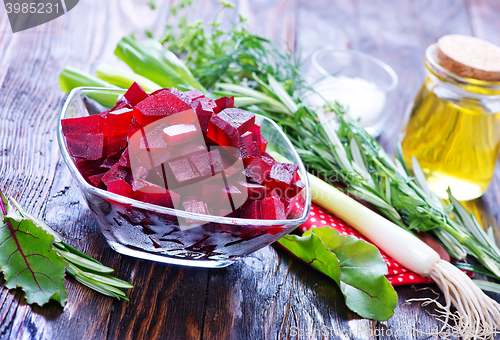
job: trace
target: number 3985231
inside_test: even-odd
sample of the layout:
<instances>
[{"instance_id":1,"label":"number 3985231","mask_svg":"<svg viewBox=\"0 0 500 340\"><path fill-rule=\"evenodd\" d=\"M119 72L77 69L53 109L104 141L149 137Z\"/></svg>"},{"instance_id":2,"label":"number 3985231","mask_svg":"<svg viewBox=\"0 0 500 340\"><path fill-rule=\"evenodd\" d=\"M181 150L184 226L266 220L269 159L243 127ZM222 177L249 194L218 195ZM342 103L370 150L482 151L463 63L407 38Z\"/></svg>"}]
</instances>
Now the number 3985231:
<instances>
[{"instance_id":1,"label":"number 3985231","mask_svg":"<svg viewBox=\"0 0 500 340\"><path fill-rule=\"evenodd\" d=\"M13 13L31 13L33 14L38 13L42 14L49 13L59 13L59 5L57 2L54 6L52 3L5 3L6 9L8 14Z\"/></svg>"}]
</instances>

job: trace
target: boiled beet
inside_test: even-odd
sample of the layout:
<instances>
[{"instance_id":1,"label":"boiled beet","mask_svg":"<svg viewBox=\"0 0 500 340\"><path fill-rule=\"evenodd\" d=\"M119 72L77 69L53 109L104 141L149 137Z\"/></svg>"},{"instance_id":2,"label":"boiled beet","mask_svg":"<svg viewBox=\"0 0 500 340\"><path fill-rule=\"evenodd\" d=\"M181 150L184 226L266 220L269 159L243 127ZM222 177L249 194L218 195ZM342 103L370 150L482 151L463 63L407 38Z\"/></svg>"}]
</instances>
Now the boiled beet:
<instances>
[{"instance_id":1,"label":"boiled beet","mask_svg":"<svg viewBox=\"0 0 500 340\"><path fill-rule=\"evenodd\" d=\"M118 180L113 180L108 182L107 186L107 190L110 192L121 195L126 197L133 198L133 192L132 188L127 182L122 179L116 179Z\"/></svg>"},{"instance_id":2,"label":"boiled beet","mask_svg":"<svg viewBox=\"0 0 500 340\"><path fill-rule=\"evenodd\" d=\"M105 139L106 147L105 145L106 153L106 157L111 157L117 154L121 151L126 147L127 147L127 135L125 134L121 134L123 135L119 135L112 137L106 137Z\"/></svg>"},{"instance_id":3,"label":"boiled beet","mask_svg":"<svg viewBox=\"0 0 500 340\"><path fill-rule=\"evenodd\" d=\"M249 219L261 219L261 215L260 202L262 201L254 201L250 200L241 207L240 217L242 218Z\"/></svg>"},{"instance_id":4,"label":"boiled beet","mask_svg":"<svg viewBox=\"0 0 500 340\"><path fill-rule=\"evenodd\" d=\"M212 100L207 98L201 98L198 100L193 102L193 104L197 102L197 106L195 107L200 127L203 133L206 134L208 130L208 126L212 115L216 112L213 110L217 107L216 103Z\"/></svg>"},{"instance_id":5,"label":"boiled beet","mask_svg":"<svg viewBox=\"0 0 500 340\"><path fill-rule=\"evenodd\" d=\"M211 117L208 128L207 136L219 145L224 146L231 146L238 149L239 143L239 136L246 132L255 122L255 114L240 109L228 108Z\"/></svg>"},{"instance_id":6,"label":"boiled beet","mask_svg":"<svg viewBox=\"0 0 500 340\"><path fill-rule=\"evenodd\" d=\"M211 166L209 153L205 151L206 152L200 152L188 158L194 168L199 172L201 176L211 176L212 174L212 168Z\"/></svg>"},{"instance_id":7,"label":"boiled beet","mask_svg":"<svg viewBox=\"0 0 500 340\"><path fill-rule=\"evenodd\" d=\"M281 201L279 197L272 196L274 197L263 198L265 199L258 201L260 204L261 219L272 220L281 220L286 219L284 205Z\"/></svg>"},{"instance_id":8,"label":"boiled beet","mask_svg":"<svg viewBox=\"0 0 500 340\"><path fill-rule=\"evenodd\" d=\"M187 181L192 180L201 176L196 170L192 168L188 158L183 158L172 161L167 162L176 180L180 184L184 183Z\"/></svg>"},{"instance_id":9,"label":"boiled beet","mask_svg":"<svg viewBox=\"0 0 500 340\"><path fill-rule=\"evenodd\" d=\"M195 124L176 124L163 129L163 138L170 147L176 145L190 142L194 140L200 132L196 128Z\"/></svg>"},{"instance_id":10,"label":"boiled beet","mask_svg":"<svg viewBox=\"0 0 500 340\"><path fill-rule=\"evenodd\" d=\"M267 185L271 188L279 188L283 192L291 185L296 175L298 170L298 166L293 164L276 162L273 166L269 174L268 179Z\"/></svg>"},{"instance_id":11,"label":"boiled beet","mask_svg":"<svg viewBox=\"0 0 500 340\"><path fill-rule=\"evenodd\" d=\"M88 177L88 180L96 187L98 186L101 181L102 177L106 174L105 173L102 173L94 175Z\"/></svg>"},{"instance_id":12,"label":"boiled beet","mask_svg":"<svg viewBox=\"0 0 500 340\"><path fill-rule=\"evenodd\" d=\"M262 155L265 151L268 143L266 139L262 136L261 131L261 127L255 124L249 128L249 131L254 135L252 135L254 142L256 142Z\"/></svg>"},{"instance_id":13,"label":"boiled beet","mask_svg":"<svg viewBox=\"0 0 500 340\"><path fill-rule=\"evenodd\" d=\"M103 134L81 133L83 134L70 134L66 135L66 140L68 151L72 157L76 157L83 158L87 160L96 160L101 158L105 156L104 149L104 144L105 138Z\"/></svg>"},{"instance_id":14,"label":"boiled beet","mask_svg":"<svg viewBox=\"0 0 500 340\"><path fill-rule=\"evenodd\" d=\"M118 135L125 134L129 131L133 112L133 110L128 108L124 108L116 111L111 111L101 114L102 120L102 131L104 135L109 137Z\"/></svg>"},{"instance_id":15,"label":"boiled beet","mask_svg":"<svg viewBox=\"0 0 500 340\"><path fill-rule=\"evenodd\" d=\"M61 120L62 131L64 135L73 134L99 134L101 131L101 125L102 117L99 115L94 115L92 116L81 117L75 118L69 118Z\"/></svg>"},{"instance_id":16,"label":"boiled beet","mask_svg":"<svg viewBox=\"0 0 500 340\"><path fill-rule=\"evenodd\" d=\"M241 190L247 190L249 198L253 200L258 200L263 199L268 191L268 187L259 184L251 183L244 181L237 181L236 183L237 187Z\"/></svg>"},{"instance_id":17,"label":"boiled beet","mask_svg":"<svg viewBox=\"0 0 500 340\"><path fill-rule=\"evenodd\" d=\"M108 185L108 182L120 179L124 180L126 177L128 173L127 169L118 164L116 164L109 170L108 170L101 180L104 184Z\"/></svg>"},{"instance_id":18,"label":"boiled beet","mask_svg":"<svg viewBox=\"0 0 500 340\"><path fill-rule=\"evenodd\" d=\"M180 200L180 196L176 193L154 184L143 180L132 181L132 186L134 198L143 202L148 203L154 204L166 207L173 208L178 206Z\"/></svg>"},{"instance_id":19,"label":"boiled beet","mask_svg":"<svg viewBox=\"0 0 500 340\"><path fill-rule=\"evenodd\" d=\"M133 114L136 119L140 124L145 125L149 124L161 118L191 109L191 107L178 98L173 94L166 90L150 96L135 106Z\"/></svg>"},{"instance_id":20,"label":"boiled beet","mask_svg":"<svg viewBox=\"0 0 500 340\"><path fill-rule=\"evenodd\" d=\"M143 100L149 97L148 96L148 95L144 89L139 85L135 82L134 82L124 95L124 96L127 100L132 106L135 106Z\"/></svg>"},{"instance_id":21,"label":"boiled beet","mask_svg":"<svg viewBox=\"0 0 500 340\"><path fill-rule=\"evenodd\" d=\"M244 174L256 183L263 184L267 179L271 171L272 167L275 162L272 158L261 156L262 157L257 157L253 159L248 166L244 169Z\"/></svg>"},{"instance_id":22,"label":"boiled beet","mask_svg":"<svg viewBox=\"0 0 500 340\"><path fill-rule=\"evenodd\" d=\"M228 108L233 108L234 106L234 97L222 97L214 101L216 104L215 113L218 113Z\"/></svg>"}]
</instances>

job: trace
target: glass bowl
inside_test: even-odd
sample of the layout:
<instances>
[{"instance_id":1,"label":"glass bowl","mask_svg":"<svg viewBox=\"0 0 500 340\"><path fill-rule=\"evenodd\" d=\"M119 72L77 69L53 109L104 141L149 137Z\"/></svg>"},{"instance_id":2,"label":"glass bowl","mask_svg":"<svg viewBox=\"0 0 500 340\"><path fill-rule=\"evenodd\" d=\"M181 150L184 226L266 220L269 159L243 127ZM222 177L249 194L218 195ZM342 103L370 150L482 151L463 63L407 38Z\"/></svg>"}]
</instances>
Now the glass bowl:
<instances>
[{"instance_id":1,"label":"glass bowl","mask_svg":"<svg viewBox=\"0 0 500 340\"><path fill-rule=\"evenodd\" d=\"M173 264L209 268L224 267L253 252L276 241L306 221L310 211L311 195L306 170L299 156L289 140L278 126L272 120L256 114L256 124L260 126L262 134L268 141L267 150L277 152L293 163L299 166L299 173L305 186L286 220L263 220L226 217L198 214L142 202L106 191L90 185L80 173L68 151L65 137L62 132L61 120L67 118L81 117L99 113L114 105L118 97L123 94L125 90L85 87L72 89L68 95L61 110L58 128L58 141L63 158L98 223L107 243L117 252L134 257ZM198 226L187 230L180 227L180 221L197 221Z\"/></svg>"},{"instance_id":2,"label":"glass bowl","mask_svg":"<svg viewBox=\"0 0 500 340\"><path fill-rule=\"evenodd\" d=\"M348 109L348 115L354 119L359 119L361 124L373 137L377 137L382 131L390 112L391 100L398 83L398 78L396 73L389 65L370 55L355 50L340 50L329 47L316 50L311 56L309 67L304 70L308 80L312 85L314 92L306 94L305 97L308 103L319 108L323 107L325 99L332 102L337 101Z\"/></svg>"}]
</instances>

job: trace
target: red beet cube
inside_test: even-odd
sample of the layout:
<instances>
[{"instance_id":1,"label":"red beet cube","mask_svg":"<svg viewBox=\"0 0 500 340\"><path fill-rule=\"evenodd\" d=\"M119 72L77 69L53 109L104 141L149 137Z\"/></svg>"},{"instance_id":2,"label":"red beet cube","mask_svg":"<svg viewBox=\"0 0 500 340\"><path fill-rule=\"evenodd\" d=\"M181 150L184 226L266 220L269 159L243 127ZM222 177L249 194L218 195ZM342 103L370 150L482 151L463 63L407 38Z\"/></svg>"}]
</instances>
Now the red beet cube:
<instances>
[{"instance_id":1,"label":"red beet cube","mask_svg":"<svg viewBox=\"0 0 500 340\"><path fill-rule=\"evenodd\" d=\"M215 113L214 110L217 106L213 100L206 98L202 98L192 103L197 103L197 106L195 107L200 127L203 133L207 133L210 120L212 115Z\"/></svg>"},{"instance_id":2,"label":"red beet cube","mask_svg":"<svg viewBox=\"0 0 500 340\"><path fill-rule=\"evenodd\" d=\"M298 166L293 164L276 162L273 166L269 174L268 181L267 185L271 188L279 188L282 193L291 185L296 175L298 170Z\"/></svg>"},{"instance_id":3,"label":"red beet cube","mask_svg":"<svg viewBox=\"0 0 500 340\"><path fill-rule=\"evenodd\" d=\"M188 158L183 158L172 161L167 162L176 180L180 184L184 183L187 181L197 178L201 176L196 170L192 168Z\"/></svg>"},{"instance_id":4,"label":"red beet cube","mask_svg":"<svg viewBox=\"0 0 500 340\"><path fill-rule=\"evenodd\" d=\"M73 134L99 134L101 131L101 121L102 119L100 115L94 115L92 116L81 117L75 118L69 118L61 120L62 131L64 135Z\"/></svg>"},{"instance_id":5,"label":"red beet cube","mask_svg":"<svg viewBox=\"0 0 500 340\"><path fill-rule=\"evenodd\" d=\"M125 134L121 134L123 135L119 135L112 137L106 137L105 141L106 143L106 157L110 157L117 154L124 149L127 145L127 135Z\"/></svg>"},{"instance_id":6,"label":"red beet cube","mask_svg":"<svg viewBox=\"0 0 500 340\"><path fill-rule=\"evenodd\" d=\"M246 132L255 122L255 115L247 111L231 108L233 109L225 109L218 114L211 117L208 128L207 137L222 146L231 146L238 149L239 143L239 136Z\"/></svg>"},{"instance_id":7,"label":"red beet cube","mask_svg":"<svg viewBox=\"0 0 500 340\"><path fill-rule=\"evenodd\" d=\"M149 151L155 149L164 149L168 150L168 151L172 149L163 138L163 129L168 125L164 124L152 124L145 127L136 133L142 135L139 142L139 147L140 149ZM131 140L135 140L135 138L131 138Z\"/></svg>"},{"instance_id":8,"label":"red beet cube","mask_svg":"<svg viewBox=\"0 0 500 340\"><path fill-rule=\"evenodd\" d=\"M243 134L240 137L239 147L240 155L245 165L248 165L255 157L260 156L260 151L256 142L254 142L252 132L247 131Z\"/></svg>"},{"instance_id":9,"label":"red beet cube","mask_svg":"<svg viewBox=\"0 0 500 340\"><path fill-rule=\"evenodd\" d=\"M116 164L108 171L107 171L105 175L101 179L104 184L108 185L109 182L112 181L120 179L124 180L127 176L128 172L127 169L118 164Z\"/></svg>"},{"instance_id":10,"label":"red beet cube","mask_svg":"<svg viewBox=\"0 0 500 340\"><path fill-rule=\"evenodd\" d=\"M187 104L191 106L194 100L195 101L196 100L204 97L204 95L201 91L197 90L190 90L192 91L181 92L181 94L178 98L182 100Z\"/></svg>"},{"instance_id":11,"label":"red beet cube","mask_svg":"<svg viewBox=\"0 0 500 340\"><path fill-rule=\"evenodd\" d=\"M193 213L204 214L208 214L208 212L205 203L202 201L198 201L195 199L189 199L191 200L184 201L182 204L184 208L185 211Z\"/></svg>"},{"instance_id":12,"label":"red beet cube","mask_svg":"<svg viewBox=\"0 0 500 340\"><path fill-rule=\"evenodd\" d=\"M288 199L291 199L298 194L304 189L305 185L301 180L297 180L293 182L292 183L289 188L286 189L284 197Z\"/></svg>"},{"instance_id":13,"label":"red beet cube","mask_svg":"<svg viewBox=\"0 0 500 340\"><path fill-rule=\"evenodd\" d=\"M101 114L102 120L102 131L105 136L114 136L118 135L125 134L129 131L133 112L133 110L128 108L124 108L119 110L106 112Z\"/></svg>"},{"instance_id":14,"label":"red beet cube","mask_svg":"<svg viewBox=\"0 0 500 340\"><path fill-rule=\"evenodd\" d=\"M119 159L115 157L108 157L110 158L106 158L100 166L101 169L105 169L106 171L113 167L117 162L118 164Z\"/></svg>"},{"instance_id":15,"label":"red beet cube","mask_svg":"<svg viewBox=\"0 0 500 340\"><path fill-rule=\"evenodd\" d=\"M130 162L129 151L128 146L123 152L118 162L121 166L128 168L131 168Z\"/></svg>"},{"instance_id":16,"label":"red beet cube","mask_svg":"<svg viewBox=\"0 0 500 340\"><path fill-rule=\"evenodd\" d=\"M87 179L91 176L102 173L103 171L100 167L102 164L103 160L101 159L93 161L84 160L75 158L75 163L79 171L82 175L83 177Z\"/></svg>"},{"instance_id":17,"label":"red beet cube","mask_svg":"<svg viewBox=\"0 0 500 340\"><path fill-rule=\"evenodd\" d=\"M96 188L100 183L102 178L105 174L106 173L101 173L99 174L93 175L88 177L88 179Z\"/></svg>"},{"instance_id":18,"label":"red beet cube","mask_svg":"<svg viewBox=\"0 0 500 340\"><path fill-rule=\"evenodd\" d=\"M121 179L116 179L118 180L113 180L108 182L107 186L107 190L110 192L118 194L126 197L133 198L133 192L132 188L125 180Z\"/></svg>"},{"instance_id":19,"label":"red beet cube","mask_svg":"<svg viewBox=\"0 0 500 340\"><path fill-rule=\"evenodd\" d=\"M66 141L69 152L71 156L76 157L83 158L87 160L96 160L101 158L105 155L104 150L104 134L99 134L83 133L81 134L70 134L66 135Z\"/></svg>"},{"instance_id":20,"label":"red beet cube","mask_svg":"<svg viewBox=\"0 0 500 340\"><path fill-rule=\"evenodd\" d=\"M257 157L253 159L248 166L244 169L244 174L256 183L263 184L267 179L275 162L272 158L261 156L262 157Z\"/></svg>"},{"instance_id":21,"label":"red beet cube","mask_svg":"<svg viewBox=\"0 0 500 340\"><path fill-rule=\"evenodd\" d=\"M253 183L249 183L245 181L240 181L236 182L236 184L240 189L241 190L247 190L249 198L253 200L258 200L263 199L268 191L267 187L262 185Z\"/></svg>"},{"instance_id":22,"label":"red beet cube","mask_svg":"<svg viewBox=\"0 0 500 340\"><path fill-rule=\"evenodd\" d=\"M252 201L250 200L241 207L241 211L240 216L241 218L250 219L261 219L261 215L260 202L262 201Z\"/></svg>"},{"instance_id":23,"label":"red beet cube","mask_svg":"<svg viewBox=\"0 0 500 340\"><path fill-rule=\"evenodd\" d=\"M212 174L213 175L214 175L225 170L224 163L221 155L219 150L217 149L216 149L209 152L210 163Z\"/></svg>"},{"instance_id":24,"label":"red beet cube","mask_svg":"<svg viewBox=\"0 0 500 340\"><path fill-rule=\"evenodd\" d=\"M216 100L215 99L216 106L216 110L215 108L216 113L218 113L228 108L233 108L234 106L234 97L222 97Z\"/></svg>"},{"instance_id":25,"label":"red beet cube","mask_svg":"<svg viewBox=\"0 0 500 340\"><path fill-rule=\"evenodd\" d=\"M261 219L272 220L281 220L286 219L284 205L281 201L279 197L272 196L274 197L269 197L259 201L260 205L261 215Z\"/></svg>"},{"instance_id":26,"label":"red beet cube","mask_svg":"<svg viewBox=\"0 0 500 340\"><path fill-rule=\"evenodd\" d=\"M143 202L162 206L166 207L173 208L178 206L180 200L180 196L176 193L154 184L143 180L132 181L132 186L134 198Z\"/></svg>"},{"instance_id":27,"label":"red beet cube","mask_svg":"<svg viewBox=\"0 0 500 340\"><path fill-rule=\"evenodd\" d=\"M127 100L132 106L136 106L138 103L147 98L148 98L148 95L144 89L139 85L135 82L134 82L124 95L124 96Z\"/></svg>"},{"instance_id":28,"label":"red beet cube","mask_svg":"<svg viewBox=\"0 0 500 340\"><path fill-rule=\"evenodd\" d=\"M193 166L201 176L211 176L212 174L212 168L211 166L209 153L205 151L206 152L201 152L197 153L189 158L189 160Z\"/></svg>"},{"instance_id":29,"label":"red beet cube","mask_svg":"<svg viewBox=\"0 0 500 340\"><path fill-rule=\"evenodd\" d=\"M189 142L193 141L197 137L198 132L194 124L178 124L167 127L163 129L163 138L167 144L172 146Z\"/></svg>"},{"instance_id":30,"label":"red beet cube","mask_svg":"<svg viewBox=\"0 0 500 340\"><path fill-rule=\"evenodd\" d=\"M249 131L253 134L252 136L255 143L256 142L261 154L265 152L268 143L266 139L262 136L260 126L259 126L255 124L254 125L250 127Z\"/></svg>"},{"instance_id":31,"label":"red beet cube","mask_svg":"<svg viewBox=\"0 0 500 340\"><path fill-rule=\"evenodd\" d=\"M135 106L133 114L138 122L143 125L147 125L161 118L191 109L191 107L178 98L173 94L166 90L150 96Z\"/></svg>"}]
</instances>

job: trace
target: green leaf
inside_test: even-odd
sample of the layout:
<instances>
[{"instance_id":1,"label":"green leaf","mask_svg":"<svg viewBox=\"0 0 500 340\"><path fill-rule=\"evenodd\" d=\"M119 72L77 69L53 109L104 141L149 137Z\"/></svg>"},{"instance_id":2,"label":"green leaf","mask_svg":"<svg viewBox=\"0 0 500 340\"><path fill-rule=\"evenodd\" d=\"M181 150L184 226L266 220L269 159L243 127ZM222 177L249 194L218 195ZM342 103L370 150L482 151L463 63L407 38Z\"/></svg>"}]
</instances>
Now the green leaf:
<instances>
[{"instance_id":1,"label":"green leaf","mask_svg":"<svg viewBox=\"0 0 500 340\"><path fill-rule=\"evenodd\" d=\"M492 282L480 280L472 280L481 290L485 291L494 292L492 293L500 294L500 284L499 284Z\"/></svg>"},{"instance_id":2,"label":"green leaf","mask_svg":"<svg viewBox=\"0 0 500 340\"><path fill-rule=\"evenodd\" d=\"M135 82L139 84L145 91L152 92L161 89L161 87L155 83L141 76L130 71L126 71L104 64L100 64L96 71L96 76L101 79L111 84L118 86L118 87L127 89Z\"/></svg>"},{"instance_id":3,"label":"green leaf","mask_svg":"<svg viewBox=\"0 0 500 340\"><path fill-rule=\"evenodd\" d=\"M363 317L381 321L388 320L394 313L394 309L397 305L397 295L391 284L384 276L387 272L387 266L376 247L352 236L346 236L342 235L332 228L312 228L302 236L288 235L277 241L284 247L293 254L319 271L327 275L336 281L345 297L347 306L353 311Z\"/></svg>"},{"instance_id":4,"label":"green leaf","mask_svg":"<svg viewBox=\"0 0 500 340\"><path fill-rule=\"evenodd\" d=\"M5 286L10 289L21 287L26 295L26 299L29 304L35 303L42 306L51 299L56 300L64 307L67 295L64 283L64 275L67 265L63 260L52 248L53 237L37 226L30 220L17 221L7 217L0 228L0 270L3 271L6 282Z\"/></svg>"}]
</instances>

